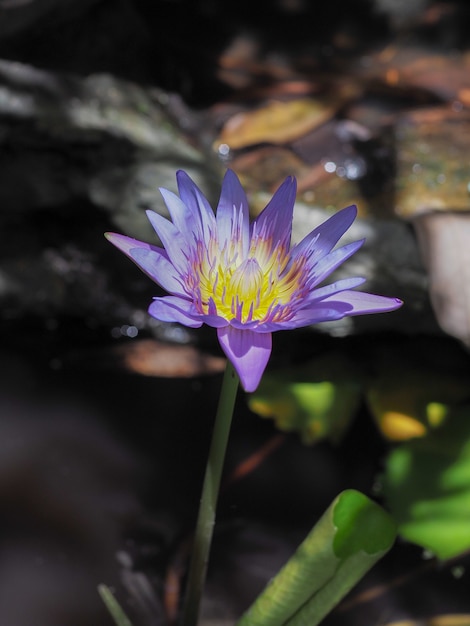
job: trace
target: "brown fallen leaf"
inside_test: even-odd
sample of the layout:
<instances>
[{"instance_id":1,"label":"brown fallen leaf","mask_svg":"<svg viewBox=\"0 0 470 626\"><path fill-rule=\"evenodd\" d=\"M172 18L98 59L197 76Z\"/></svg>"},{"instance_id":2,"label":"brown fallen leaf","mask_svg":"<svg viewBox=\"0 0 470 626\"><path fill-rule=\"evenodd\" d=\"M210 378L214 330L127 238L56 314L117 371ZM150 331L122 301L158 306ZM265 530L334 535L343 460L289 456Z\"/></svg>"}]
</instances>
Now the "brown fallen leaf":
<instances>
[{"instance_id":1,"label":"brown fallen leaf","mask_svg":"<svg viewBox=\"0 0 470 626\"><path fill-rule=\"evenodd\" d=\"M470 86L470 55L454 53L447 55L441 55L428 52L421 55L417 54L417 58L408 63L404 62L402 67L398 70L401 82L407 85L424 88L445 100L454 100L460 89Z\"/></svg>"},{"instance_id":2,"label":"brown fallen leaf","mask_svg":"<svg viewBox=\"0 0 470 626\"><path fill-rule=\"evenodd\" d=\"M225 358L203 353L192 346L184 345L167 344L151 339L143 340L123 344L116 349L117 356L122 359L125 368L133 372L147 376L174 378L178 377L187 378L204 375L215 374L223 371L225 367Z\"/></svg>"},{"instance_id":3,"label":"brown fallen leaf","mask_svg":"<svg viewBox=\"0 0 470 626\"><path fill-rule=\"evenodd\" d=\"M228 120L223 128L217 141L216 149L222 144L226 144L230 149L235 150L261 143L272 143L281 145L293 140L312 130L325 122L335 114L337 107L333 104L319 99L307 98L302 98L285 102L274 100L255 110L238 113Z\"/></svg>"},{"instance_id":4,"label":"brown fallen leaf","mask_svg":"<svg viewBox=\"0 0 470 626\"><path fill-rule=\"evenodd\" d=\"M470 626L470 614L451 614L447 615L442 615L416 620L405 620L386 624L386 626Z\"/></svg>"},{"instance_id":5,"label":"brown fallen leaf","mask_svg":"<svg viewBox=\"0 0 470 626\"><path fill-rule=\"evenodd\" d=\"M398 94L402 89L404 94L411 89L421 93L424 98L426 94L444 102L452 102L457 100L460 92L470 87L470 54L466 52L453 51L449 53L436 53L435 49L401 45L392 45L385 48L378 53L369 57L370 62L361 75L370 81L378 81L385 85L396 88Z\"/></svg>"},{"instance_id":6,"label":"brown fallen leaf","mask_svg":"<svg viewBox=\"0 0 470 626\"><path fill-rule=\"evenodd\" d=\"M124 369L131 372L145 376L167 378L189 378L216 374L224 371L226 360L222 357L203 352L194 346L168 343L152 339L135 339L120 343L109 348L91 349L87 348L68 354L64 360L65 366L80 367L85 366L100 370Z\"/></svg>"},{"instance_id":7,"label":"brown fallen leaf","mask_svg":"<svg viewBox=\"0 0 470 626\"><path fill-rule=\"evenodd\" d=\"M298 179L307 174L310 168L288 148L277 146L260 146L236 155L230 163L230 167L234 170L241 179L244 187L250 195L262 189L273 193L287 176L293 175ZM250 208L256 214L256 207L252 204ZM265 207L260 205L260 209Z\"/></svg>"}]
</instances>

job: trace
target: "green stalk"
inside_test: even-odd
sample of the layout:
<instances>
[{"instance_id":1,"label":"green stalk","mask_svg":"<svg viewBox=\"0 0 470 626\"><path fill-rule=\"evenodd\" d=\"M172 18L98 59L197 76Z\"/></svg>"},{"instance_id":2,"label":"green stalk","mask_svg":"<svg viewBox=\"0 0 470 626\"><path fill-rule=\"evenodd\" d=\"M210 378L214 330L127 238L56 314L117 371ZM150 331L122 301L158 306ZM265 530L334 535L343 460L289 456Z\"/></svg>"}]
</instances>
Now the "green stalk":
<instances>
[{"instance_id":1,"label":"green stalk","mask_svg":"<svg viewBox=\"0 0 470 626\"><path fill-rule=\"evenodd\" d=\"M132 624L117 601L109 588L103 584L98 585L98 591L102 599L114 621L117 626L132 626Z\"/></svg>"},{"instance_id":2,"label":"green stalk","mask_svg":"<svg viewBox=\"0 0 470 626\"><path fill-rule=\"evenodd\" d=\"M182 617L181 626L196 626L198 621L200 603L205 581L210 548L214 529L216 508L223 466L238 387L239 379L231 363L227 361L216 415L203 486L198 517L194 539Z\"/></svg>"}]
</instances>

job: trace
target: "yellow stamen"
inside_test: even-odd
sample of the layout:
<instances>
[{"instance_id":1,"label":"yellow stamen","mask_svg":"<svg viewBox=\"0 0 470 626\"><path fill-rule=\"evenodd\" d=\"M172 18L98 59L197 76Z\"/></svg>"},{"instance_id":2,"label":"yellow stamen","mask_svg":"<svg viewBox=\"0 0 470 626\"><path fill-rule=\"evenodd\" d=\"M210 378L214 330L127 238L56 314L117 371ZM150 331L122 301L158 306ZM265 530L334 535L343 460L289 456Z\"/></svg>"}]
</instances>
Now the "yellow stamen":
<instances>
[{"instance_id":1,"label":"yellow stamen","mask_svg":"<svg viewBox=\"0 0 470 626\"><path fill-rule=\"evenodd\" d=\"M193 265L194 270L193 277L197 277L192 286L198 293L198 300L204 314L209 313L209 302L214 304L218 315L228 320L235 318L244 323L252 321L280 321L298 299L302 297L302 289L304 282L304 261L300 258L288 268L289 252L282 246L273 249L271 242L258 238L256 245L252 244L247 258L241 258L241 250L230 244L221 251L214 241L204 250L200 249Z\"/></svg>"}]
</instances>

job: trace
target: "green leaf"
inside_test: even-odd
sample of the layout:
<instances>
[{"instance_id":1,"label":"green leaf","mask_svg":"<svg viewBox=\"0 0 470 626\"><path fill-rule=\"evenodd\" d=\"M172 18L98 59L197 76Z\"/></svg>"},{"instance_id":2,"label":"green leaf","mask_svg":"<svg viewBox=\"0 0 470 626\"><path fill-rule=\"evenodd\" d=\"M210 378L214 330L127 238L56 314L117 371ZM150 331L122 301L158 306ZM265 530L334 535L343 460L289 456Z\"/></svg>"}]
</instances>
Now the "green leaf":
<instances>
[{"instance_id":1,"label":"green leaf","mask_svg":"<svg viewBox=\"0 0 470 626\"><path fill-rule=\"evenodd\" d=\"M375 503L357 491L347 490L336 498L288 562L268 585L235 626L316 626L336 605L363 576L390 548L395 538L395 524L389 515Z\"/></svg>"},{"instance_id":2,"label":"green leaf","mask_svg":"<svg viewBox=\"0 0 470 626\"><path fill-rule=\"evenodd\" d=\"M265 374L259 387L248 399L250 409L262 417L274 418L277 428L283 431L298 432L304 444L311 444L323 438L328 438L334 441L339 440L355 414L361 398L360 384L350 380L301 380L310 374L305 370L290 372L290 379L283 373ZM297 381L291 379L297 377ZM309 376L313 378L313 373Z\"/></svg>"},{"instance_id":3,"label":"green leaf","mask_svg":"<svg viewBox=\"0 0 470 626\"><path fill-rule=\"evenodd\" d=\"M470 544L470 407L450 410L444 425L429 432L426 437L414 440L401 445L391 452L387 460L384 478L384 494L399 527L399 532L404 538L433 552L441 559L452 558L469 549Z\"/></svg>"},{"instance_id":4,"label":"green leaf","mask_svg":"<svg viewBox=\"0 0 470 626\"><path fill-rule=\"evenodd\" d=\"M113 619L117 626L132 626L132 624L117 601L109 588L103 584L98 585L98 591L101 597Z\"/></svg>"}]
</instances>

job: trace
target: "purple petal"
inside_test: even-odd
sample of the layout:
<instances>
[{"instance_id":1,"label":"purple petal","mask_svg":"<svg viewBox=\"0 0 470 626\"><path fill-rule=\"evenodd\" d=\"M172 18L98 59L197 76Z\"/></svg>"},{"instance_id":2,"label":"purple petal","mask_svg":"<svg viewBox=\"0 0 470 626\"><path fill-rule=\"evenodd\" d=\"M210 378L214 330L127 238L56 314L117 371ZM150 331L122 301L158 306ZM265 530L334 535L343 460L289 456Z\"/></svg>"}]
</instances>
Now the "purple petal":
<instances>
[{"instance_id":1,"label":"purple petal","mask_svg":"<svg viewBox=\"0 0 470 626\"><path fill-rule=\"evenodd\" d=\"M179 194L182 200L197 218L197 222L199 226L199 230L201 237L207 242L212 234L216 229L215 215L207 200L197 186L187 174L180 169L177 173L177 179Z\"/></svg>"},{"instance_id":2,"label":"purple petal","mask_svg":"<svg viewBox=\"0 0 470 626\"><path fill-rule=\"evenodd\" d=\"M348 317L357 315L392 311L398 308L403 304L401 300L394 298L390 298L357 291L351 291L347 290L336 294L315 303L313 305L298 311L292 319L283 326L287 329L292 329L315 324L320 322L338 320L344 317Z\"/></svg>"},{"instance_id":3,"label":"purple petal","mask_svg":"<svg viewBox=\"0 0 470 626\"><path fill-rule=\"evenodd\" d=\"M203 322L209 326L216 328L221 328L229 325L229 322L224 318L220 316L216 315L210 315L200 314L200 318Z\"/></svg>"},{"instance_id":4,"label":"purple petal","mask_svg":"<svg viewBox=\"0 0 470 626\"><path fill-rule=\"evenodd\" d=\"M299 256L308 256L314 262L323 256L329 254L342 236L349 228L357 215L357 208L354 204L336 213L316 228L300 242L292 248L291 255L294 260Z\"/></svg>"},{"instance_id":5,"label":"purple petal","mask_svg":"<svg viewBox=\"0 0 470 626\"><path fill-rule=\"evenodd\" d=\"M241 330L252 330L259 334L269 333L290 328L288 325L288 322L262 322L258 321L246 322L241 322L235 319L230 320L230 324L233 328Z\"/></svg>"},{"instance_id":6,"label":"purple petal","mask_svg":"<svg viewBox=\"0 0 470 626\"><path fill-rule=\"evenodd\" d=\"M271 333L261 334L248 330L241 330L228 326L217 330L220 345L227 357L233 365L239 376L243 388L248 392L252 392L256 390L266 367L271 353L272 345L272 336Z\"/></svg>"},{"instance_id":7,"label":"purple petal","mask_svg":"<svg viewBox=\"0 0 470 626\"><path fill-rule=\"evenodd\" d=\"M352 308L350 303L338 301L329 302L323 301L316 303L312 306L299 311L288 321L284 323L284 329L293 329L328 321L335 321L351 314Z\"/></svg>"},{"instance_id":8,"label":"purple petal","mask_svg":"<svg viewBox=\"0 0 470 626\"><path fill-rule=\"evenodd\" d=\"M404 304L400 299L387 297L358 291L343 291L341 294L322 300L321 304L335 304L335 298L348 305L351 309L346 313L349 316L384 312L396 310Z\"/></svg>"},{"instance_id":9,"label":"purple petal","mask_svg":"<svg viewBox=\"0 0 470 626\"><path fill-rule=\"evenodd\" d=\"M130 249L140 248L155 251L167 257L165 251L161 248L135 239L127 236L110 232L105 233L105 238L109 241L133 260L130 254Z\"/></svg>"},{"instance_id":10,"label":"purple petal","mask_svg":"<svg viewBox=\"0 0 470 626\"><path fill-rule=\"evenodd\" d=\"M169 322L176 322L192 328L197 328L203 325L203 321L198 318L197 312L194 311L194 305L190 301L174 296L167 296L160 298L155 298L150 305L148 310L149 314L160 321Z\"/></svg>"},{"instance_id":11,"label":"purple petal","mask_svg":"<svg viewBox=\"0 0 470 626\"><path fill-rule=\"evenodd\" d=\"M331 252L319 260L317 264L310 270L310 287L314 287L315 285L319 284L326 278L346 260L350 257L361 247L365 240L360 240L346 245Z\"/></svg>"},{"instance_id":12,"label":"purple petal","mask_svg":"<svg viewBox=\"0 0 470 626\"><path fill-rule=\"evenodd\" d=\"M181 278L178 272L165 255L161 254L158 250L150 250L142 248L134 248L129 251L129 255L146 274L153 280L171 294L176 295L187 296L186 291L184 290Z\"/></svg>"},{"instance_id":13,"label":"purple petal","mask_svg":"<svg viewBox=\"0 0 470 626\"><path fill-rule=\"evenodd\" d=\"M164 246L171 263L177 268L179 272L183 272L187 270L188 266L188 262L184 252L188 249L189 245L187 241L174 224L156 212L150 210L146 212L149 220Z\"/></svg>"},{"instance_id":14,"label":"purple petal","mask_svg":"<svg viewBox=\"0 0 470 626\"><path fill-rule=\"evenodd\" d=\"M341 292L352 289L359 286L367 280L362 277L351 277L349 278L342 279L330 284L312 291L306 299L306 303L313 303Z\"/></svg>"},{"instance_id":15,"label":"purple petal","mask_svg":"<svg viewBox=\"0 0 470 626\"><path fill-rule=\"evenodd\" d=\"M281 245L288 247L290 246L293 212L296 195L296 179L292 177L288 177L277 190L274 194L271 200L260 214L254 221L252 225L252 241L256 242L258 238L272 241L273 246Z\"/></svg>"},{"instance_id":16,"label":"purple petal","mask_svg":"<svg viewBox=\"0 0 470 626\"><path fill-rule=\"evenodd\" d=\"M177 195L166 189L160 187L160 191L170 214L173 223L187 240L191 240L191 236L195 229L196 220L197 216L194 216L192 210Z\"/></svg>"},{"instance_id":17,"label":"purple petal","mask_svg":"<svg viewBox=\"0 0 470 626\"><path fill-rule=\"evenodd\" d=\"M249 222L249 210L247 198L244 190L238 178L233 171L227 170L226 174L223 180L221 194L216 213L217 229L220 249L222 250L226 242L233 240L241 241L241 247L244 255L248 253L250 227Z\"/></svg>"}]
</instances>

